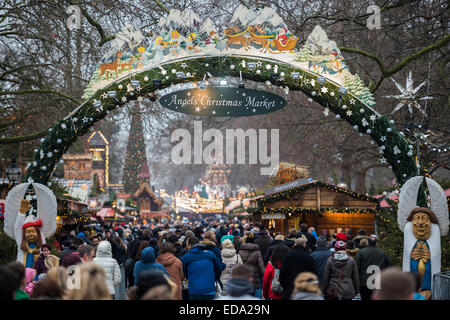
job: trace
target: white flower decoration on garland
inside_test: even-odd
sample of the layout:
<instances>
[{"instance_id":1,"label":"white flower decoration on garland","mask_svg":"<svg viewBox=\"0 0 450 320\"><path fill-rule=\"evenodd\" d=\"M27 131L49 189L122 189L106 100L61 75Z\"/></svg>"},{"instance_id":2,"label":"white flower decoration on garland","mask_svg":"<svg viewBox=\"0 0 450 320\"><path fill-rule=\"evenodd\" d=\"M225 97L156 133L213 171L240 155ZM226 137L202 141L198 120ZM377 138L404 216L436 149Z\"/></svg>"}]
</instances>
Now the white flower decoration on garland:
<instances>
[{"instance_id":1,"label":"white flower decoration on garland","mask_svg":"<svg viewBox=\"0 0 450 320\"><path fill-rule=\"evenodd\" d=\"M274 70L273 68L274 73L278 73L278 65L274 65ZM285 76L284 75L283 71L281 75L280 73L281 76Z\"/></svg>"},{"instance_id":2,"label":"white flower decoration on garland","mask_svg":"<svg viewBox=\"0 0 450 320\"><path fill-rule=\"evenodd\" d=\"M368 126L369 124L365 118L363 118L362 121L362 125L364 126Z\"/></svg>"},{"instance_id":3,"label":"white flower decoration on garland","mask_svg":"<svg viewBox=\"0 0 450 320\"><path fill-rule=\"evenodd\" d=\"M315 86L315 81L316 80L312 79L310 81L311 86L315 87L313 86Z\"/></svg>"},{"instance_id":4,"label":"white flower decoration on garland","mask_svg":"<svg viewBox=\"0 0 450 320\"><path fill-rule=\"evenodd\" d=\"M164 75L168 74L167 73L167 70L166 70L162 68L161 70L161 74Z\"/></svg>"},{"instance_id":5,"label":"white flower decoration on garland","mask_svg":"<svg viewBox=\"0 0 450 320\"><path fill-rule=\"evenodd\" d=\"M394 154L400 154L401 152L397 145L395 146L394 146L393 150Z\"/></svg>"},{"instance_id":6,"label":"white flower decoration on garland","mask_svg":"<svg viewBox=\"0 0 450 320\"><path fill-rule=\"evenodd\" d=\"M327 108L325 108L323 112L324 115L327 116L329 115L329 109Z\"/></svg>"}]
</instances>

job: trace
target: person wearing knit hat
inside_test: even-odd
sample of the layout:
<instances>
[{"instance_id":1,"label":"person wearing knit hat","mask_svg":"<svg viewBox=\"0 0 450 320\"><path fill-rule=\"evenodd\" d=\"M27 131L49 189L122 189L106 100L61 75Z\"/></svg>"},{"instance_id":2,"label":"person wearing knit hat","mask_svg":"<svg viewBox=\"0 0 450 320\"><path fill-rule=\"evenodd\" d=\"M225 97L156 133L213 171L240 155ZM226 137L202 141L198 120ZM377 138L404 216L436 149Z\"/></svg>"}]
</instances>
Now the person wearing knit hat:
<instances>
[{"instance_id":1,"label":"person wearing knit hat","mask_svg":"<svg viewBox=\"0 0 450 320\"><path fill-rule=\"evenodd\" d=\"M342 232L339 232L336 236L336 241L340 241L338 240L346 242L348 238L346 234Z\"/></svg>"},{"instance_id":2,"label":"person wearing knit hat","mask_svg":"<svg viewBox=\"0 0 450 320\"><path fill-rule=\"evenodd\" d=\"M327 300L352 300L359 292L359 277L357 264L353 258L347 255L345 242L337 239L334 247L335 251L328 260L326 264L322 282L321 285L322 292L324 292Z\"/></svg>"}]
</instances>

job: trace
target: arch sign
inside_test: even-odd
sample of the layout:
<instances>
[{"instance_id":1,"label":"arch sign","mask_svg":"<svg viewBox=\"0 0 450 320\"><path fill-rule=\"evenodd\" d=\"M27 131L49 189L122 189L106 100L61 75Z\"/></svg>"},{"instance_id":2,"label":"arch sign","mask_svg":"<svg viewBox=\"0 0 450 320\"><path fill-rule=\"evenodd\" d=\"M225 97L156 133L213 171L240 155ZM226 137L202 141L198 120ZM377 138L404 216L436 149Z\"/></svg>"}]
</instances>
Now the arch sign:
<instances>
[{"instance_id":1,"label":"arch sign","mask_svg":"<svg viewBox=\"0 0 450 320\"><path fill-rule=\"evenodd\" d=\"M117 34L110 49L97 64L84 94L85 102L51 128L34 155L34 161L28 164L26 178L41 183L47 183L57 162L78 137L88 132L89 128L113 110L132 100L148 97L153 101L159 98L160 103L171 110L206 116L247 116L280 110L286 103L283 98L270 92L245 89L244 79L256 81L283 88L287 92L291 90L299 90L324 107L326 117L330 111L350 124L362 134L368 134L379 147L381 162L390 164L400 184L418 173L411 146L404 137L385 116L376 112L374 98L359 76L351 73L336 43L328 38L321 26L316 26L307 39L303 47L299 46L300 38L290 32L281 17L272 9L268 7L253 12L240 5L223 32L217 30L210 19L203 20L190 10L180 11L173 9L167 16L160 19L156 31L149 36L130 26L126 26L123 31ZM237 88L227 84L226 77L241 78ZM211 77L222 79L219 86L214 86L208 82Z\"/></svg>"}]
</instances>

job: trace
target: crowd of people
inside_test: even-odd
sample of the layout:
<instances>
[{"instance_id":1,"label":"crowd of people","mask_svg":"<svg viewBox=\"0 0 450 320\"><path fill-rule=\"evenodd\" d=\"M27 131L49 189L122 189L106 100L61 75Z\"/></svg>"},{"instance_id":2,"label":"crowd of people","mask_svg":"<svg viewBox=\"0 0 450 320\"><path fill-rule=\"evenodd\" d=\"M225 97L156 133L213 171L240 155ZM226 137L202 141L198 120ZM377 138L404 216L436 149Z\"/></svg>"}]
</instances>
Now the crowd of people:
<instances>
[{"instance_id":1,"label":"crowd of people","mask_svg":"<svg viewBox=\"0 0 450 320\"><path fill-rule=\"evenodd\" d=\"M267 230L264 226L236 220L223 223L208 219L188 224L128 224L122 223L98 224L92 229L81 229L78 233L61 230L54 242L43 244L33 268L27 268L17 260L0 266L0 299L128 300L228 300L286 299L295 300L338 300L403 299L426 300L420 293L421 279L417 274L402 272L400 268L394 266L387 254L377 246L377 235L368 235L363 229L352 235L351 230L331 235L324 234L319 237L315 230L304 223L299 226L299 230L291 229L287 235L276 233L274 229ZM381 271L378 285L373 273L376 269Z\"/></svg>"}]
</instances>

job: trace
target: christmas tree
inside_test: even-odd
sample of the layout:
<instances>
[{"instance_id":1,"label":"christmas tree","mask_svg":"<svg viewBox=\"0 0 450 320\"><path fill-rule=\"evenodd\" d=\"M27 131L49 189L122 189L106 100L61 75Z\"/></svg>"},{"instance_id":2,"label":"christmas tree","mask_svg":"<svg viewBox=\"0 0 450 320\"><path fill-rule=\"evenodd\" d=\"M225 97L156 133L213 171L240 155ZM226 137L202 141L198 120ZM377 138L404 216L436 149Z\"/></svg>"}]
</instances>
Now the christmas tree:
<instances>
[{"instance_id":1,"label":"christmas tree","mask_svg":"<svg viewBox=\"0 0 450 320\"><path fill-rule=\"evenodd\" d=\"M375 105L375 101L373 96L369 89L365 86L363 81L357 74L352 78L348 76L347 75L344 79L344 86L352 93L360 99L369 106L373 106Z\"/></svg>"},{"instance_id":2,"label":"christmas tree","mask_svg":"<svg viewBox=\"0 0 450 320\"><path fill-rule=\"evenodd\" d=\"M300 62L305 62L309 61L311 57L311 53L308 46L306 44L299 52L296 60Z\"/></svg>"},{"instance_id":3,"label":"christmas tree","mask_svg":"<svg viewBox=\"0 0 450 320\"><path fill-rule=\"evenodd\" d=\"M127 150L123 175L122 182L124 186L124 191L127 193L133 193L139 189L139 182L137 177L142 168L144 162L147 162L145 142L143 134L142 118L139 109L139 104L136 104L133 110L129 137L128 140Z\"/></svg>"}]
</instances>

